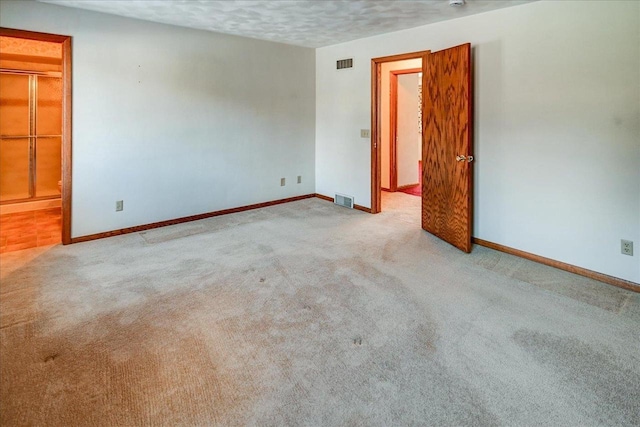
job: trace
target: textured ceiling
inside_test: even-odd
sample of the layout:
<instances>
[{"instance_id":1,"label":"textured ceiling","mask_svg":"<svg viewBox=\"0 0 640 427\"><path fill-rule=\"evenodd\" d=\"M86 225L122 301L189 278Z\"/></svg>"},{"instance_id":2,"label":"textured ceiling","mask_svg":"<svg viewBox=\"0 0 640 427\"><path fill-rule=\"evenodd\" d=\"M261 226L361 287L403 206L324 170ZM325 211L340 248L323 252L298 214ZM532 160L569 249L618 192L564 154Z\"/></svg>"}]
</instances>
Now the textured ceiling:
<instances>
[{"instance_id":1,"label":"textured ceiling","mask_svg":"<svg viewBox=\"0 0 640 427\"><path fill-rule=\"evenodd\" d=\"M422 0L418 1L400 0L391 1L385 0L265 0L243 1L221 0L39 0L43 2L86 9L151 21L206 30L307 47L320 47L399 30L530 2L534 0L466 0L466 5L459 7L451 7L448 0Z\"/></svg>"}]
</instances>

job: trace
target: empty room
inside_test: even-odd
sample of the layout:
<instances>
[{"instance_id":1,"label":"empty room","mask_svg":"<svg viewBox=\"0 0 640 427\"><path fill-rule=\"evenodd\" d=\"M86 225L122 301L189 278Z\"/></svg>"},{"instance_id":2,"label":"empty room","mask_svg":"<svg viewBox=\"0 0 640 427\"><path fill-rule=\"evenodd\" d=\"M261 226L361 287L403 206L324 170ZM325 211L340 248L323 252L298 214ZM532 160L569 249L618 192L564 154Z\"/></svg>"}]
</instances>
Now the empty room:
<instances>
[{"instance_id":1,"label":"empty room","mask_svg":"<svg viewBox=\"0 0 640 427\"><path fill-rule=\"evenodd\" d=\"M465 0L254 0L0 0L0 426L406 426L553 426L640 426L640 1Z\"/></svg>"}]
</instances>

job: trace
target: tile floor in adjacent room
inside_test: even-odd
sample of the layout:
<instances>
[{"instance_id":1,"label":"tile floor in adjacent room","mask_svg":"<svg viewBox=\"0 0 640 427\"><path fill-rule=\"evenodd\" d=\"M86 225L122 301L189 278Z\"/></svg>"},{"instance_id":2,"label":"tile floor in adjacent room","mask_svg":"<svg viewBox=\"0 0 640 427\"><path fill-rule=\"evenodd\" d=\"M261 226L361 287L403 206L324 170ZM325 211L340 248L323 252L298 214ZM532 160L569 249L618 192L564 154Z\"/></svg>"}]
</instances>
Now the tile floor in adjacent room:
<instances>
[{"instance_id":1,"label":"tile floor in adjacent room","mask_svg":"<svg viewBox=\"0 0 640 427\"><path fill-rule=\"evenodd\" d=\"M57 244L61 242L61 207L44 209L0 215L0 253L10 252L37 247Z\"/></svg>"}]
</instances>

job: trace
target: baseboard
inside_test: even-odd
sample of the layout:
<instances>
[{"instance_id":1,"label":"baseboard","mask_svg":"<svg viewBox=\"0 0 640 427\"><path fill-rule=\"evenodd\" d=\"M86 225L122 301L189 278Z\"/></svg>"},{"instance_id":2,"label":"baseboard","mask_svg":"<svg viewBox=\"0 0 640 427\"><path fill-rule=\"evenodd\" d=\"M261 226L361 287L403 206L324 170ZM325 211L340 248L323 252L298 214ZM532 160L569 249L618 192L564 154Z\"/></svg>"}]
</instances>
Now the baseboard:
<instances>
[{"instance_id":1,"label":"baseboard","mask_svg":"<svg viewBox=\"0 0 640 427\"><path fill-rule=\"evenodd\" d=\"M409 188L414 187L420 184L418 183L414 183L416 184L411 184L399 186L397 188L398 191Z\"/></svg>"},{"instance_id":2,"label":"baseboard","mask_svg":"<svg viewBox=\"0 0 640 427\"><path fill-rule=\"evenodd\" d=\"M206 213L164 221L132 227L95 234L72 238L71 243L78 243L120 235L144 231L151 229L173 225L219 216L251 210L311 198L316 197L315 193L299 196L260 203Z\"/></svg>"},{"instance_id":3,"label":"baseboard","mask_svg":"<svg viewBox=\"0 0 640 427\"><path fill-rule=\"evenodd\" d=\"M369 213L372 213L372 210L370 208L364 207L360 205L354 204L354 209ZM334 202L334 198L317 193L316 192L315 197L328 201L333 202Z\"/></svg>"},{"instance_id":4,"label":"baseboard","mask_svg":"<svg viewBox=\"0 0 640 427\"><path fill-rule=\"evenodd\" d=\"M474 237L471 241L475 244L513 255L553 267L596 280L615 286L640 293L640 284L611 276L580 267L544 257L527 252Z\"/></svg>"},{"instance_id":5,"label":"baseboard","mask_svg":"<svg viewBox=\"0 0 640 427\"><path fill-rule=\"evenodd\" d=\"M333 202L333 198L317 193L265 202L185 217L148 224L73 238L70 240L72 244L143 231L173 225L219 216L267 207L315 197L328 201ZM527 252L481 239L473 237L472 242L476 244L543 264L606 283L615 286L640 293L640 284L611 276ZM354 204L354 209L370 213L372 209Z\"/></svg>"},{"instance_id":6,"label":"baseboard","mask_svg":"<svg viewBox=\"0 0 640 427\"><path fill-rule=\"evenodd\" d=\"M332 202L334 201L334 199L330 197L320 194L316 193L315 196L316 197L321 199L324 200Z\"/></svg>"}]
</instances>

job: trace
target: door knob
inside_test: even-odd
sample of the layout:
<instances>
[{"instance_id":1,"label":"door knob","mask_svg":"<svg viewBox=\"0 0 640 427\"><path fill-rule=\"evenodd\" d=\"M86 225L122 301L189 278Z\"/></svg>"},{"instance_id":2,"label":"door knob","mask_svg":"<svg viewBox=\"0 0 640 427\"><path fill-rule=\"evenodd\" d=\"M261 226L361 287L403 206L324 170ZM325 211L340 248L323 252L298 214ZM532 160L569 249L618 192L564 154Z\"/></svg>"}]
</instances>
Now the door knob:
<instances>
[{"instance_id":1,"label":"door knob","mask_svg":"<svg viewBox=\"0 0 640 427\"><path fill-rule=\"evenodd\" d=\"M460 162L461 161L467 160L469 163L473 161L475 157L471 156L457 155L456 157L456 161Z\"/></svg>"}]
</instances>

